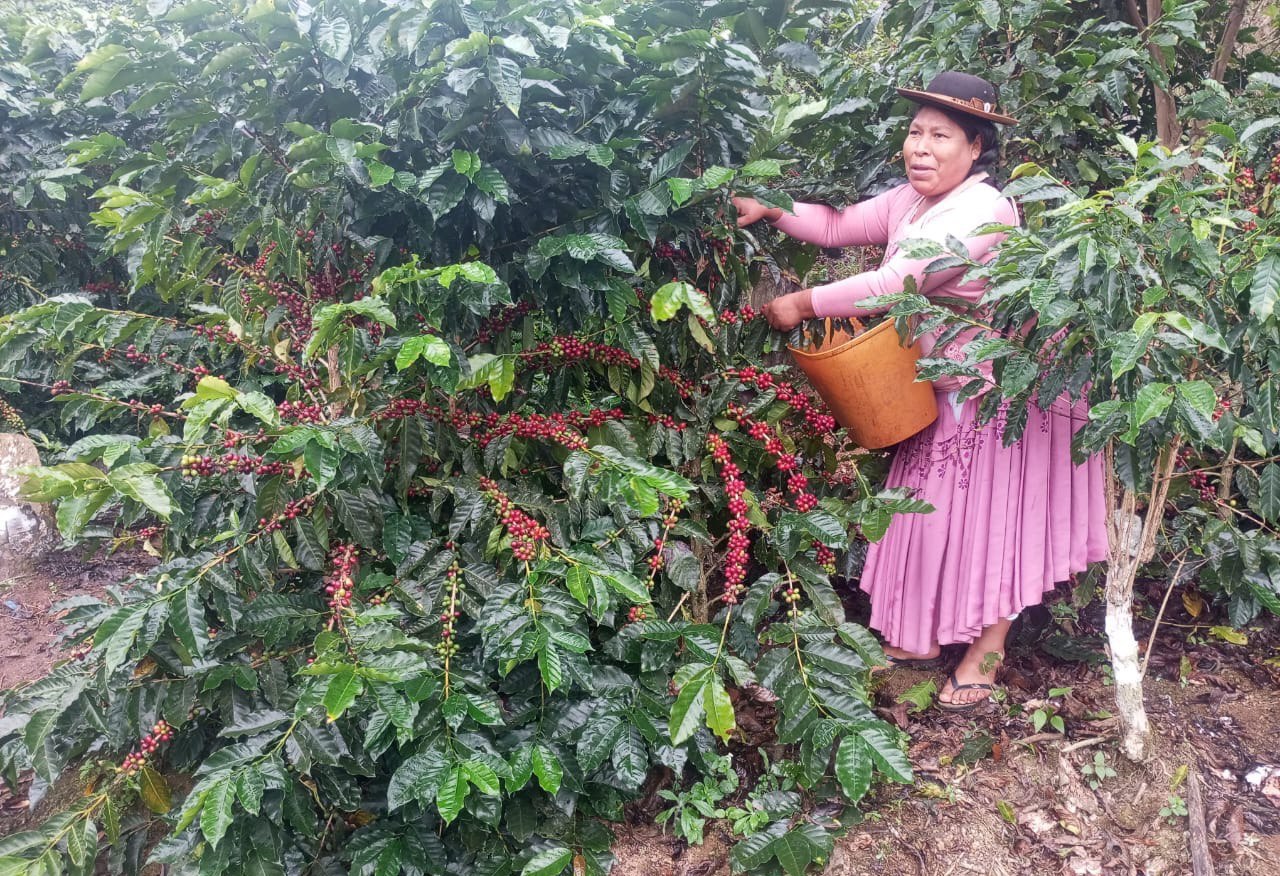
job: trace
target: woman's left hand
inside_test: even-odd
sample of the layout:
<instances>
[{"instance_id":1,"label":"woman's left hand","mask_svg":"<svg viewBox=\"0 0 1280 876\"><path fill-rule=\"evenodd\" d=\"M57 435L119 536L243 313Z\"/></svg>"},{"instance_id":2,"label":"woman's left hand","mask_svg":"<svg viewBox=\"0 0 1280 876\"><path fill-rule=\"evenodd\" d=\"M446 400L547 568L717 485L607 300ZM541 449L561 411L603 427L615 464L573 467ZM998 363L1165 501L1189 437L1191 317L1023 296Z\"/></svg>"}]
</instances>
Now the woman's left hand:
<instances>
[{"instance_id":1,"label":"woman's left hand","mask_svg":"<svg viewBox=\"0 0 1280 876\"><path fill-rule=\"evenodd\" d=\"M763 312L770 325L776 330L789 331L806 319L810 319L816 316L813 310L811 289L804 289L777 298L763 305Z\"/></svg>"}]
</instances>

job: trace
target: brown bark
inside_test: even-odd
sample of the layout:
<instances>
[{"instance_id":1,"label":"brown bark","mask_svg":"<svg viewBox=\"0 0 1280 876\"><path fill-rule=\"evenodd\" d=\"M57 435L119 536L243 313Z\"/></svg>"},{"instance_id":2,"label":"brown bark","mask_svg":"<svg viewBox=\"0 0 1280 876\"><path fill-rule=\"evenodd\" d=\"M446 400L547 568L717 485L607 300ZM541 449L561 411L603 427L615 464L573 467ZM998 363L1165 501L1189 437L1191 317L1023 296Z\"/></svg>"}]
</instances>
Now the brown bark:
<instances>
[{"instance_id":1,"label":"brown bark","mask_svg":"<svg viewBox=\"0 0 1280 876\"><path fill-rule=\"evenodd\" d=\"M1178 121L1176 101L1169 91L1153 83L1156 114L1157 137L1159 142L1168 149L1175 149L1181 138L1181 127ZM1147 10L1145 20L1135 0L1126 0L1126 9L1132 24L1142 32L1157 21L1162 13L1160 0L1147 0ZM1168 66L1159 48L1148 40L1147 45L1150 55L1163 72L1168 73Z\"/></svg>"},{"instance_id":2,"label":"brown bark","mask_svg":"<svg viewBox=\"0 0 1280 876\"><path fill-rule=\"evenodd\" d=\"M1222 82L1234 51L1239 33L1248 7L1248 0L1233 0L1215 55L1209 76L1213 81ZM1192 123L1190 137L1193 147L1197 149L1208 125L1208 120L1200 119Z\"/></svg>"},{"instance_id":3,"label":"brown bark","mask_svg":"<svg viewBox=\"0 0 1280 876\"><path fill-rule=\"evenodd\" d=\"M1221 82L1229 65L1248 4L1248 0L1234 0L1229 12L1222 36L1220 40L1213 65L1210 74L1210 78L1217 82Z\"/></svg>"}]
</instances>

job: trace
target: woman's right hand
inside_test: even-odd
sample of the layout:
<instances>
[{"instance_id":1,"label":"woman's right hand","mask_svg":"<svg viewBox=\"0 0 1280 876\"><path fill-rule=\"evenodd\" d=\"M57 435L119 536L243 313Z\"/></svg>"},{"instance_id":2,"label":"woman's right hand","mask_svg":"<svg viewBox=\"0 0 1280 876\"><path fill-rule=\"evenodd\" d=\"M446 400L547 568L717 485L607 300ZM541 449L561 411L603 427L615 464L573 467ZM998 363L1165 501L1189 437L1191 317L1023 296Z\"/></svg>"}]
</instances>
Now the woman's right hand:
<instances>
[{"instance_id":1,"label":"woman's right hand","mask_svg":"<svg viewBox=\"0 0 1280 876\"><path fill-rule=\"evenodd\" d=\"M783 215L783 209L776 207L768 207L753 198L740 196L733 196L731 201L738 214L737 223L738 227L746 227L762 219L775 220Z\"/></svg>"}]
</instances>

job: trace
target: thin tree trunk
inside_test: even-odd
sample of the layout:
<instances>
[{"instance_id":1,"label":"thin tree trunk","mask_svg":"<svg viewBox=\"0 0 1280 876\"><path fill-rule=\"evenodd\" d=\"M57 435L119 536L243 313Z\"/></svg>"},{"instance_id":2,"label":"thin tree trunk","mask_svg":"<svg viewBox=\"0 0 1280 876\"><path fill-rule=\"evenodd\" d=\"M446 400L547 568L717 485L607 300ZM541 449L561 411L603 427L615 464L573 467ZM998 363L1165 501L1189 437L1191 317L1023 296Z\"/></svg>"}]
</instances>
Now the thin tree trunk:
<instances>
[{"instance_id":1,"label":"thin tree trunk","mask_svg":"<svg viewBox=\"0 0 1280 876\"><path fill-rule=\"evenodd\" d=\"M1126 756L1135 761L1143 761L1150 731L1143 700L1141 666L1132 621L1133 588L1138 562L1138 528L1140 519L1136 514L1136 493L1124 488L1118 505L1117 499L1121 489L1115 472L1113 458L1109 447L1106 462L1106 482L1107 503L1110 513L1108 528L1110 554L1105 588L1106 606L1105 626L1110 653L1117 712L1121 727L1121 746Z\"/></svg>"},{"instance_id":2,"label":"thin tree trunk","mask_svg":"<svg viewBox=\"0 0 1280 876\"><path fill-rule=\"evenodd\" d=\"M1150 730L1143 699L1142 667L1132 621L1134 584L1139 568L1153 558L1178 447L1176 442L1163 450L1154 468L1145 518L1137 514L1138 492L1121 485L1115 471L1113 447L1107 448L1105 482L1107 506L1111 510L1108 522L1109 564L1106 582L1106 630L1112 665L1117 711L1120 723L1122 751L1134 762L1145 759Z\"/></svg>"},{"instance_id":3,"label":"thin tree trunk","mask_svg":"<svg viewBox=\"0 0 1280 876\"><path fill-rule=\"evenodd\" d=\"M1219 41L1214 60L1209 76L1211 80L1221 83L1225 75L1234 51L1239 33L1248 5L1248 0L1233 0L1233 4L1229 11L1222 35ZM1192 123L1190 137L1193 146L1197 151L1210 120L1200 119Z\"/></svg>"},{"instance_id":4,"label":"thin tree trunk","mask_svg":"<svg viewBox=\"0 0 1280 876\"><path fill-rule=\"evenodd\" d=\"M1157 137L1162 146L1173 150L1181 140L1181 127L1178 120L1176 102L1171 92L1152 82L1156 114ZM1147 0L1146 5L1147 9L1145 21L1136 0L1126 0L1126 9L1131 22L1141 33L1154 24L1162 14L1161 0ZM1148 40L1147 45L1151 57L1167 76L1168 66L1158 46Z\"/></svg>"},{"instance_id":5,"label":"thin tree trunk","mask_svg":"<svg viewBox=\"0 0 1280 876\"><path fill-rule=\"evenodd\" d=\"M1220 40L1210 74L1210 78L1217 82L1222 82L1231 59L1249 0L1234 0L1229 12L1222 36Z\"/></svg>"}]
</instances>

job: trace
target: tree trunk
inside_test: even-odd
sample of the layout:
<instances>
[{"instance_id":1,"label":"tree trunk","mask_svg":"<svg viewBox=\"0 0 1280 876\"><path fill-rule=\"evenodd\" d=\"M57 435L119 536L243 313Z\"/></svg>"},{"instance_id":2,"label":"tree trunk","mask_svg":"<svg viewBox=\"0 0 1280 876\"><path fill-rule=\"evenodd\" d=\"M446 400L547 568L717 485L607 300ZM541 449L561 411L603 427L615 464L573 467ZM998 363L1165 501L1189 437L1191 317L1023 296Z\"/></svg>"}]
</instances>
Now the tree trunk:
<instances>
[{"instance_id":1,"label":"tree trunk","mask_svg":"<svg viewBox=\"0 0 1280 876\"><path fill-rule=\"evenodd\" d=\"M1181 138L1181 127L1178 120L1176 102L1170 92L1153 83L1156 116L1157 138L1162 145L1171 150L1176 148ZM1162 13L1161 0L1147 0L1145 21L1136 0L1126 0L1126 10L1132 24L1141 32L1154 25ZM1169 70L1167 62L1159 47L1148 40L1147 44L1149 53L1158 66L1167 74Z\"/></svg>"},{"instance_id":2,"label":"tree trunk","mask_svg":"<svg viewBox=\"0 0 1280 876\"><path fill-rule=\"evenodd\" d=\"M1219 41L1213 65L1209 77L1216 82L1222 82L1234 50L1239 32L1245 15L1248 0L1234 0L1228 14L1223 33Z\"/></svg>"},{"instance_id":3,"label":"tree trunk","mask_svg":"<svg viewBox=\"0 0 1280 876\"><path fill-rule=\"evenodd\" d=\"M1136 495L1131 489L1123 489L1123 497L1117 506L1116 498L1121 489L1114 468L1113 458L1109 448L1106 463L1106 488L1108 509L1109 559L1105 590L1106 602L1106 631L1112 666L1117 716L1120 722L1122 752L1133 761L1144 760L1150 731L1143 700L1141 665L1132 622L1133 588L1139 564L1141 519L1136 513Z\"/></svg>"},{"instance_id":4,"label":"tree trunk","mask_svg":"<svg viewBox=\"0 0 1280 876\"><path fill-rule=\"evenodd\" d=\"M1139 495L1134 489L1120 484L1114 465L1114 449L1110 444L1105 452L1105 486L1107 507L1111 510L1108 522L1109 562L1106 584L1106 629L1112 664L1118 717L1121 725L1121 749L1133 761L1144 760L1150 731L1143 701L1142 668L1132 622L1134 582L1139 569L1153 558L1180 441L1175 440L1162 450L1153 469L1151 488L1147 497L1145 518L1137 513Z\"/></svg>"}]
</instances>

